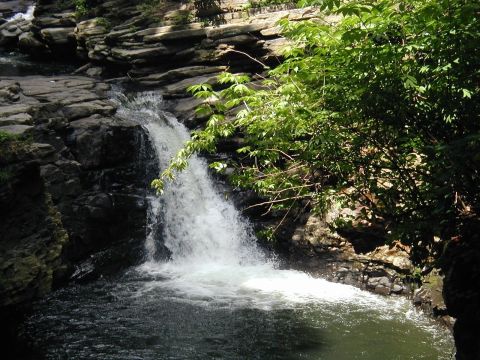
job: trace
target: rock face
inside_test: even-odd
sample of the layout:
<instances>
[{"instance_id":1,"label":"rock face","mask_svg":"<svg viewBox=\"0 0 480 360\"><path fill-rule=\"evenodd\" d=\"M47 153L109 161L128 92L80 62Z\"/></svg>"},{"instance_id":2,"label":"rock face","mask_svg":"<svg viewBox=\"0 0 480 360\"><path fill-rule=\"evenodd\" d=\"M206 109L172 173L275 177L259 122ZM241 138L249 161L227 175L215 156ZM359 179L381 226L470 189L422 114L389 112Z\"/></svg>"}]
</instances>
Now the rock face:
<instances>
[{"instance_id":1,"label":"rock face","mask_svg":"<svg viewBox=\"0 0 480 360\"><path fill-rule=\"evenodd\" d=\"M448 245L444 256L442 267L445 273L444 288L444 296L448 311L448 313L456 318L454 329L455 340L457 349L457 360L480 359L480 329L478 325L480 322L480 220L477 218L469 218L464 220L463 229L462 233L458 238L451 241Z\"/></svg>"},{"instance_id":2,"label":"rock face","mask_svg":"<svg viewBox=\"0 0 480 360\"><path fill-rule=\"evenodd\" d=\"M28 303L32 299L49 291L55 284L63 282L75 271L75 278L96 276L109 270L105 266L119 267L131 264L140 258L145 234L147 182L145 157L140 156L138 149L149 145L140 126L133 122L119 119L114 116L116 108L107 98L108 85L83 77L34 77L0 78L0 132L5 140L1 139L0 166L0 208L3 215L0 225L0 310L16 305ZM86 261L91 264L87 273L80 264Z\"/></svg>"}]
</instances>

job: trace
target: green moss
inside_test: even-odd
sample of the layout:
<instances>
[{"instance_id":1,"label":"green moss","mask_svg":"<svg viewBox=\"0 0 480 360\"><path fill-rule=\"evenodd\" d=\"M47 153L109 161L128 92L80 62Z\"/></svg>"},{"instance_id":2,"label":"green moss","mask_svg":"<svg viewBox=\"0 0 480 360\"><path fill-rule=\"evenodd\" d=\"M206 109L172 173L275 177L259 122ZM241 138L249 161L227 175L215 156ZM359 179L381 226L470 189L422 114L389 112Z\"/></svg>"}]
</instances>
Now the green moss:
<instances>
[{"instance_id":1,"label":"green moss","mask_svg":"<svg viewBox=\"0 0 480 360\"><path fill-rule=\"evenodd\" d=\"M139 10L140 10L146 15L153 15L163 10L166 4L166 0L145 0L143 3L138 6Z\"/></svg>"},{"instance_id":2,"label":"green moss","mask_svg":"<svg viewBox=\"0 0 480 360\"><path fill-rule=\"evenodd\" d=\"M441 289L443 286L443 277L439 274L438 270L433 270L433 271L428 274L428 275L424 276L422 280L425 287L432 289Z\"/></svg>"},{"instance_id":3,"label":"green moss","mask_svg":"<svg viewBox=\"0 0 480 360\"><path fill-rule=\"evenodd\" d=\"M0 131L0 144L3 144L8 142L15 141L19 139L19 137L18 135L14 135L3 131Z\"/></svg>"},{"instance_id":4,"label":"green moss","mask_svg":"<svg viewBox=\"0 0 480 360\"><path fill-rule=\"evenodd\" d=\"M103 17L100 17L96 19L97 26L98 25L103 27L108 31L110 31L112 27L112 23L107 19Z\"/></svg>"},{"instance_id":5,"label":"green moss","mask_svg":"<svg viewBox=\"0 0 480 360\"><path fill-rule=\"evenodd\" d=\"M75 10L75 15L77 19L79 19L88 16L91 10L87 0L74 0Z\"/></svg>"},{"instance_id":6,"label":"green moss","mask_svg":"<svg viewBox=\"0 0 480 360\"><path fill-rule=\"evenodd\" d=\"M258 239L270 242L275 242L276 238L275 237L275 229L272 227L265 227L267 228L258 231L257 230L255 234Z\"/></svg>"},{"instance_id":7,"label":"green moss","mask_svg":"<svg viewBox=\"0 0 480 360\"><path fill-rule=\"evenodd\" d=\"M52 247L53 250L55 250L52 255L56 257L60 256L60 254L63 248L63 245L67 243L69 239L67 231L64 229L60 214L56 207L54 206L50 192L45 195L45 201L48 209L48 213L53 225L53 236L55 240L56 246Z\"/></svg>"},{"instance_id":8,"label":"green moss","mask_svg":"<svg viewBox=\"0 0 480 360\"><path fill-rule=\"evenodd\" d=\"M12 173L11 173L10 169L6 168L8 169L1 169L0 172L0 185L3 185L9 182L12 177Z\"/></svg>"},{"instance_id":9,"label":"green moss","mask_svg":"<svg viewBox=\"0 0 480 360\"><path fill-rule=\"evenodd\" d=\"M290 0L250 0L244 7L244 9L256 8L260 8L269 6L287 4L296 5L296 3Z\"/></svg>"},{"instance_id":10,"label":"green moss","mask_svg":"<svg viewBox=\"0 0 480 360\"><path fill-rule=\"evenodd\" d=\"M190 23L194 21L195 20L195 16L191 11L185 10L177 10L174 15L171 16L170 20L176 25L182 25Z\"/></svg>"}]
</instances>

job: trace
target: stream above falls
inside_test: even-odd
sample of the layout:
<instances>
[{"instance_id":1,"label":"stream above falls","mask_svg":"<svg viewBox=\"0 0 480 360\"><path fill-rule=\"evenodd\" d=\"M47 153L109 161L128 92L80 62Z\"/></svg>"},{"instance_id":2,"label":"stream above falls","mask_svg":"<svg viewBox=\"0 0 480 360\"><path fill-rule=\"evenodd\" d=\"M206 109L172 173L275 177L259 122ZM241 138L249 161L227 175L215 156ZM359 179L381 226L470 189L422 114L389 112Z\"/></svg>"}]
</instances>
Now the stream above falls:
<instances>
[{"instance_id":1,"label":"stream above falls","mask_svg":"<svg viewBox=\"0 0 480 360\"><path fill-rule=\"evenodd\" d=\"M193 157L188 168L166 187L163 197L150 196L148 232L145 241L145 258L142 264L117 275L84 284L72 284L35 303L33 311L23 326L23 332L41 359L252 359L325 359L450 359L454 350L450 333L415 309L404 297L385 297L369 293L356 288L312 277L302 272L281 268L275 257L259 247L248 222L225 197L209 174L206 161L199 157ZM118 117L139 121L148 133L161 169L189 137L188 130L170 114L164 112L162 96L154 92L140 93L128 97L117 91L112 95L119 108Z\"/></svg>"}]
</instances>

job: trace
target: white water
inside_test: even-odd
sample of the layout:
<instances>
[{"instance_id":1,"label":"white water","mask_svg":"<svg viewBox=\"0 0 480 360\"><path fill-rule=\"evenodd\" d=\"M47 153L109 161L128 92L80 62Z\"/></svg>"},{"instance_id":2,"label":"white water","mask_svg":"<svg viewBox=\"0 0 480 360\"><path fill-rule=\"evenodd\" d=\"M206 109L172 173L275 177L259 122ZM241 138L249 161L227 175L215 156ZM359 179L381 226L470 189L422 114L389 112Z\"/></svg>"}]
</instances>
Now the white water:
<instances>
[{"instance_id":1,"label":"white water","mask_svg":"<svg viewBox=\"0 0 480 360\"><path fill-rule=\"evenodd\" d=\"M29 21L33 20L34 17L35 5L30 5L27 9L25 13L17 13L8 19L7 18L7 22L10 22L18 20L25 20Z\"/></svg>"},{"instance_id":2,"label":"white water","mask_svg":"<svg viewBox=\"0 0 480 360\"><path fill-rule=\"evenodd\" d=\"M163 288L173 293L173 298L205 306L247 307L264 309L289 308L305 304L320 304L323 309L338 313L339 309L347 311L371 311L384 318L394 317L402 321L415 321L417 325L428 328L430 323L414 312L407 300L377 296L351 286L329 282L298 271L278 269L274 260L266 256L257 246L249 224L215 187L209 175L206 162L198 157L193 157L188 168L178 176L174 183L167 184L163 197L151 197L150 222L163 221L163 242L171 252L171 259L167 261L155 261L153 256L158 240L151 234L147 236L146 247L150 257L137 271L153 278L137 296L141 296ZM171 115L162 111L162 99L160 95L150 92L140 94L130 101L125 98L120 101L119 116L139 121L147 130L155 148L161 168L165 167L169 160L189 137L188 130Z\"/></svg>"}]
</instances>

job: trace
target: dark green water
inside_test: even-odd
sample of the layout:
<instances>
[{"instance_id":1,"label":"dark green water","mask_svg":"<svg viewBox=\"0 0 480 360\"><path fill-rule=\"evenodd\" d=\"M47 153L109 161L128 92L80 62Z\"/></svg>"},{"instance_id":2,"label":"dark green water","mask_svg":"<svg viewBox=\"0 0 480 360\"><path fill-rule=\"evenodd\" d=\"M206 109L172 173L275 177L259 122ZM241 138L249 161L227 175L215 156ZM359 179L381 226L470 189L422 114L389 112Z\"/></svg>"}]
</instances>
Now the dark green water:
<instances>
[{"instance_id":1,"label":"dark green water","mask_svg":"<svg viewBox=\"0 0 480 360\"><path fill-rule=\"evenodd\" d=\"M56 61L44 61L40 62L31 60L27 55L6 51L0 49L0 76L17 76L40 75L63 75L72 73L78 66L70 64L63 63Z\"/></svg>"},{"instance_id":2,"label":"dark green water","mask_svg":"<svg viewBox=\"0 0 480 360\"><path fill-rule=\"evenodd\" d=\"M135 271L111 281L102 280L86 285L76 285L57 292L36 305L34 314L25 325L27 333L41 353L48 359L261 359L320 359L331 360L366 359L374 360L397 359L450 359L453 344L448 333L412 309L406 300L383 298L368 294L366 301L361 291L355 290L351 294L360 294L358 306L355 299L332 301L317 300L297 302L277 299L269 305L263 301L260 307L253 303L248 306L241 305L233 298L219 301L210 297L188 296L162 286L163 279L155 279Z\"/></svg>"}]
</instances>

